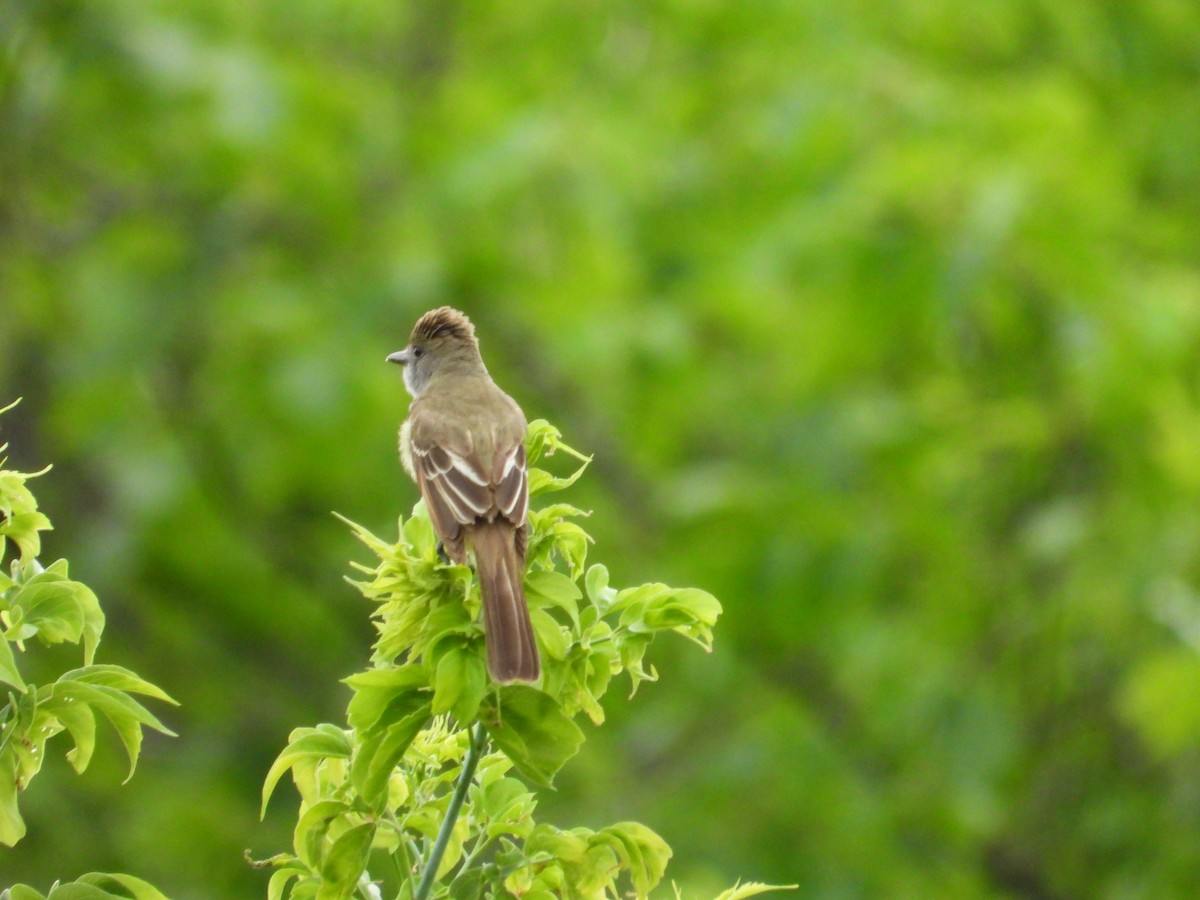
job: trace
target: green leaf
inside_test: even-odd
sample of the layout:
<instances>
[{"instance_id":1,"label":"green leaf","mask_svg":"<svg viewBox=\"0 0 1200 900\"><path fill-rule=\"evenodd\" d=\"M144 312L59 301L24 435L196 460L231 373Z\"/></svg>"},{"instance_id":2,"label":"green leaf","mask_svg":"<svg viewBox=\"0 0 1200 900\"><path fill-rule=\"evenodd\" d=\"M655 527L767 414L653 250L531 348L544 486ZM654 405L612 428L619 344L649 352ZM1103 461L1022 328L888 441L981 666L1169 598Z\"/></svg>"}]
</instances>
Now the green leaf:
<instances>
[{"instance_id":1,"label":"green leaf","mask_svg":"<svg viewBox=\"0 0 1200 900\"><path fill-rule=\"evenodd\" d=\"M40 704L39 709L48 713L60 722L72 736L74 747L65 756L77 773L82 773L87 769L94 750L96 727L95 717L91 707L86 703L67 702L67 698L49 698Z\"/></svg>"},{"instance_id":2,"label":"green leaf","mask_svg":"<svg viewBox=\"0 0 1200 900\"><path fill-rule=\"evenodd\" d=\"M12 847L26 834L26 826L19 812L17 799L18 795L15 762L10 752L0 752L0 843Z\"/></svg>"},{"instance_id":3,"label":"green leaf","mask_svg":"<svg viewBox=\"0 0 1200 900\"><path fill-rule=\"evenodd\" d=\"M272 874L268 884L268 900L284 900L285 893L288 885L291 880L306 874L304 870L292 867L288 867L279 870Z\"/></svg>"},{"instance_id":4,"label":"green leaf","mask_svg":"<svg viewBox=\"0 0 1200 900\"><path fill-rule=\"evenodd\" d=\"M110 895L128 900L168 900L161 892L148 882L132 876L123 874L90 873L78 879L78 883L95 886L105 891Z\"/></svg>"},{"instance_id":5,"label":"green leaf","mask_svg":"<svg viewBox=\"0 0 1200 900\"><path fill-rule=\"evenodd\" d=\"M133 672L123 667L109 664L90 665L69 671L61 676L57 682L71 681L110 688L123 692L145 695L178 707L178 702L157 686L141 678Z\"/></svg>"},{"instance_id":6,"label":"green leaf","mask_svg":"<svg viewBox=\"0 0 1200 900\"><path fill-rule=\"evenodd\" d=\"M772 891L795 890L799 888L797 884L787 885L772 885L755 882L749 882L743 885L739 883L718 895L714 900L737 900Z\"/></svg>"},{"instance_id":7,"label":"green leaf","mask_svg":"<svg viewBox=\"0 0 1200 900\"><path fill-rule=\"evenodd\" d=\"M465 661L466 651L460 646L449 650L443 654L437 664L434 680L434 694L432 702L432 711L434 715L441 715L449 711L457 701L465 685Z\"/></svg>"},{"instance_id":8,"label":"green leaf","mask_svg":"<svg viewBox=\"0 0 1200 900\"><path fill-rule=\"evenodd\" d=\"M582 731L561 711L553 698L533 688L521 684L500 689L498 701L486 702L481 709L481 717L497 747L511 759L519 771L538 785L549 787L555 774L578 750L584 739Z\"/></svg>"},{"instance_id":9,"label":"green leaf","mask_svg":"<svg viewBox=\"0 0 1200 900\"><path fill-rule=\"evenodd\" d=\"M37 632L45 644L69 641L75 643L83 638L85 663L90 665L105 625L105 617L95 594L86 585L68 578L67 560L59 559L42 571L26 580L21 589L9 602L14 609L13 624L20 629L19 639L25 639ZM55 604L61 606L63 610L56 609ZM51 595L47 604L46 594ZM43 618L51 621L42 623Z\"/></svg>"},{"instance_id":10,"label":"green leaf","mask_svg":"<svg viewBox=\"0 0 1200 900\"><path fill-rule=\"evenodd\" d=\"M484 659L479 653L468 652L464 658L463 679L463 688L451 711L459 723L465 725L475 720L478 714L480 705L488 691L489 685Z\"/></svg>"},{"instance_id":11,"label":"green leaf","mask_svg":"<svg viewBox=\"0 0 1200 900\"><path fill-rule=\"evenodd\" d=\"M473 866L468 869L459 873L451 883L448 896L453 900L481 900L485 897L484 890L487 886L489 880L487 871L483 867Z\"/></svg>"},{"instance_id":12,"label":"green leaf","mask_svg":"<svg viewBox=\"0 0 1200 900\"><path fill-rule=\"evenodd\" d=\"M20 675L10 644L0 637L0 682L13 686L23 692L28 688Z\"/></svg>"},{"instance_id":13,"label":"green leaf","mask_svg":"<svg viewBox=\"0 0 1200 900\"><path fill-rule=\"evenodd\" d=\"M12 625L6 635L10 640L25 640L35 635L45 644L66 642L77 643L82 636L85 619L84 609L75 589L77 583L64 580L42 580L47 572L23 584L10 606Z\"/></svg>"},{"instance_id":14,"label":"green leaf","mask_svg":"<svg viewBox=\"0 0 1200 900\"><path fill-rule=\"evenodd\" d=\"M141 704L119 688L111 687L104 683L106 676L101 672L97 677L97 684L89 680L89 670L81 669L66 673L52 685L42 688L39 693L48 698L54 698L87 704L104 714L123 744L130 762L130 766L126 781L134 774L142 741L142 726L147 726L167 735L175 736L173 732L164 725ZM167 696L150 685L155 695Z\"/></svg>"},{"instance_id":15,"label":"green leaf","mask_svg":"<svg viewBox=\"0 0 1200 900\"><path fill-rule=\"evenodd\" d=\"M36 511L27 511L23 512L14 512L0 524L0 537L6 537L14 542L18 548L20 559L23 563L36 559L41 550L40 532L52 529L50 521L44 514Z\"/></svg>"},{"instance_id":16,"label":"green leaf","mask_svg":"<svg viewBox=\"0 0 1200 900\"><path fill-rule=\"evenodd\" d=\"M23 884L17 884L10 888L7 896L9 900L45 900L44 895L30 887Z\"/></svg>"},{"instance_id":17,"label":"green leaf","mask_svg":"<svg viewBox=\"0 0 1200 900\"><path fill-rule=\"evenodd\" d=\"M328 852L320 870L324 881L317 893L318 900L344 900L353 894L359 878L365 869L376 827L373 823L366 823L350 829L339 837Z\"/></svg>"},{"instance_id":18,"label":"green leaf","mask_svg":"<svg viewBox=\"0 0 1200 900\"><path fill-rule=\"evenodd\" d=\"M593 605L597 607L601 614L607 611L617 596L617 591L609 587L609 573L605 565L595 564L588 569L585 579L585 585L587 594Z\"/></svg>"},{"instance_id":19,"label":"green leaf","mask_svg":"<svg viewBox=\"0 0 1200 900\"><path fill-rule=\"evenodd\" d=\"M98 887L76 882L60 885L52 889L47 897L47 900L113 900L114 895Z\"/></svg>"},{"instance_id":20,"label":"green leaf","mask_svg":"<svg viewBox=\"0 0 1200 900\"><path fill-rule=\"evenodd\" d=\"M293 847L299 859L311 868L319 868L324 855L324 842L329 829L333 821L347 813L350 809L348 804L340 800L328 799L315 803L302 813L293 834Z\"/></svg>"},{"instance_id":21,"label":"green leaf","mask_svg":"<svg viewBox=\"0 0 1200 900\"><path fill-rule=\"evenodd\" d=\"M352 745L348 736L340 729L327 723L313 728L301 728L293 730L289 736L289 743L272 765L266 777L262 792L262 805L259 816L264 816L267 805L275 787L282 775L303 759L343 758L348 759L352 751Z\"/></svg>"},{"instance_id":22,"label":"green leaf","mask_svg":"<svg viewBox=\"0 0 1200 900\"><path fill-rule=\"evenodd\" d=\"M561 625L543 609L532 609L530 613L531 621L540 646L544 649L547 655L557 660L565 660L570 649L571 639L565 628Z\"/></svg>"},{"instance_id":23,"label":"green leaf","mask_svg":"<svg viewBox=\"0 0 1200 900\"><path fill-rule=\"evenodd\" d=\"M636 633L647 633L665 630L674 630L695 641L707 649L711 648L711 629L721 612L721 604L709 592L694 588L671 588L663 584L654 583L620 591L608 612L620 612L620 625Z\"/></svg>"},{"instance_id":24,"label":"green leaf","mask_svg":"<svg viewBox=\"0 0 1200 900\"><path fill-rule=\"evenodd\" d=\"M564 610L578 629L579 617L578 601L583 595L577 584L564 574L551 570L541 570L527 573L524 583L527 597L532 608L539 608L545 606L554 606Z\"/></svg>"},{"instance_id":25,"label":"green leaf","mask_svg":"<svg viewBox=\"0 0 1200 900\"><path fill-rule=\"evenodd\" d=\"M552 455L557 451L561 450L586 464L591 458L570 447L561 440L562 436L561 431L544 419L538 419L529 423L527 430L526 442L528 462L531 464L546 456Z\"/></svg>"},{"instance_id":26,"label":"green leaf","mask_svg":"<svg viewBox=\"0 0 1200 900\"><path fill-rule=\"evenodd\" d=\"M639 896L645 895L658 884L672 855L670 847L656 832L637 822L622 822L600 829L594 841L606 843L613 847L623 864L627 867L634 887Z\"/></svg>"},{"instance_id":27,"label":"green leaf","mask_svg":"<svg viewBox=\"0 0 1200 900\"><path fill-rule=\"evenodd\" d=\"M429 677L427 668L417 663L402 666L369 670L349 677L343 681L356 692L347 709L348 722L355 730L366 731L376 724L390 704L403 696L429 687Z\"/></svg>"},{"instance_id":28,"label":"green leaf","mask_svg":"<svg viewBox=\"0 0 1200 900\"><path fill-rule=\"evenodd\" d=\"M531 816L537 804L534 796L528 789L525 784L517 779L505 777L494 781L481 791L479 802L487 817L487 835L489 839L505 834L527 836L533 827Z\"/></svg>"},{"instance_id":29,"label":"green leaf","mask_svg":"<svg viewBox=\"0 0 1200 900\"><path fill-rule=\"evenodd\" d=\"M388 795L388 780L410 744L427 722L431 715L429 702L425 702L403 715L398 715L397 719L381 731L361 740L351 765L351 781L364 800L375 809L380 809L385 805Z\"/></svg>"},{"instance_id":30,"label":"green leaf","mask_svg":"<svg viewBox=\"0 0 1200 900\"><path fill-rule=\"evenodd\" d=\"M422 626L421 639L417 650L431 648L443 639L451 635L468 635L479 628L468 614L464 605L460 602L443 603L443 604L430 612Z\"/></svg>"}]
</instances>

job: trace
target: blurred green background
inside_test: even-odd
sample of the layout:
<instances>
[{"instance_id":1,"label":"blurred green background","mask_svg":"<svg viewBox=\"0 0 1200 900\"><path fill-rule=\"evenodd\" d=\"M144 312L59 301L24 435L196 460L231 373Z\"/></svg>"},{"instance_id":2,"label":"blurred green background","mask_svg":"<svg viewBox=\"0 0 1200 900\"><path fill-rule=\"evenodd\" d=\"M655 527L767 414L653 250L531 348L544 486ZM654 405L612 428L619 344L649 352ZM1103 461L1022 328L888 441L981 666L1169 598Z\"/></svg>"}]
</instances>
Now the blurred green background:
<instances>
[{"instance_id":1,"label":"blurred green background","mask_svg":"<svg viewBox=\"0 0 1200 900\"><path fill-rule=\"evenodd\" d=\"M449 302L473 316L492 372L532 417L548 417L597 462L568 500L596 511L587 525L618 586L653 580L707 587L726 604L713 655L664 639L653 650L663 681L607 700L610 719L565 771L541 815L562 826L642 819L675 847L672 874L689 896L709 896L738 878L798 882L811 897L1160 897L1193 895L1200 880L1200 11L1193 0L866 2L313 0L0 0L0 403L26 398L2 423L15 466L56 468L33 486L57 527L45 547L97 590L111 618L99 661L125 663L178 697L177 740L150 738L137 775L125 788L115 739L81 779L57 755L23 800L31 835L0 858L0 881L48 882L94 869L134 872L181 899L264 897L266 880L241 861L288 847L295 799L277 800L263 825L256 810L263 775L293 726L340 720L349 694L336 680L366 665L368 606L340 579L362 552L331 509L389 535L417 496L395 461L395 428L408 408L397 371L383 363L424 309Z\"/></svg>"}]
</instances>

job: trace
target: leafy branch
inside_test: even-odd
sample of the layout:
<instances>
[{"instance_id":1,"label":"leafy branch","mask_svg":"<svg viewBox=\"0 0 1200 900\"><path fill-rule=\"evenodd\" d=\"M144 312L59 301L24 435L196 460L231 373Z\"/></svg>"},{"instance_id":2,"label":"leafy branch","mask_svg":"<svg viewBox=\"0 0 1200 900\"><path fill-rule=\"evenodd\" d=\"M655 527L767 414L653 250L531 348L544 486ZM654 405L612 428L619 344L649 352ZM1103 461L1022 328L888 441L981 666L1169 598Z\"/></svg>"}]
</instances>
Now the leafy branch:
<instances>
[{"instance_id":1,"label":"leafy branch","mask_svg":"<svg viewBox=\"0 0 1200 900\"><path fill-rule=\"evenodd\" d=\"M362 577L351 581L374 606L372 616L378 632L370 668L344 680L352 691L345 728L329 724L295 730L264 781L263 810L282 776L290 772L302 798L292 850L255 864L274 870L267 887L270 900L334 900L353 897L416 900L494 896L529 898L646 896L663 878L672 851L659 834L633 821L597 829L563 829L533 820L537 796L526 784L545 788L585 740L576 718L582 713L596 726L605 720L601 700L617 675L629 674L631 697L641 682L658 676L643 660L653 638L662 631L680 634L708 650L721 604L704 590L652 584L621 590L611 588L606 567L585 564L591 539L577 522L587 514L567 503L553 503L531 511L526 591L545 669L539 686L491 684L487 678L478 586L469 567L442 563L430 525L420 503L411 518L400 521L398 541L391 543L347 520L353 532L378 558L373 566L353 564ZM542 421L531 423L527 446L531 466L561 451L581 464L564 476L534 466L528 479L533 498L568 488L583 474L589 460L564 444L557 429ZM727 900L769 888L748 884L722 896Z\"/></svg>"},{"instance_id":2,"label":"leafy branch","mask_svg":"<svg viewBox=\"0 0 1200 900\"><path fill-rule=\"evenodd\" d=\"M87 770L95 747L98 717L110 723L130 760L127 780L135 771L145 727L167 734L174 734L136 698L144 697L175 704L164 691L121 666L93 663L105 625L105 617L95 594L85 585L69 577L67 560L60 559L44 567L39 560L42 533L51 529L51 522L40 510L27 482L49 470L31 474L5 469L7 444L0 446L0 567L12 551L16 552L7 572L0 568L0 680L7 699L0 707L0 843L13 847L27 831L18 806L19 797L42 768L47 743L64 731L74 744L65 757L78 774ZM161 893L133 876L92 873L73 883L52 887L49 900L116 897L161 900ZM44 646L66 643L82 645L83 666L63 673L52 684L34 685L24 679L18 662L32 640ZM42 900L42 894L23 884L0 893L1 900Z\"/></svg>"}]
</instances>

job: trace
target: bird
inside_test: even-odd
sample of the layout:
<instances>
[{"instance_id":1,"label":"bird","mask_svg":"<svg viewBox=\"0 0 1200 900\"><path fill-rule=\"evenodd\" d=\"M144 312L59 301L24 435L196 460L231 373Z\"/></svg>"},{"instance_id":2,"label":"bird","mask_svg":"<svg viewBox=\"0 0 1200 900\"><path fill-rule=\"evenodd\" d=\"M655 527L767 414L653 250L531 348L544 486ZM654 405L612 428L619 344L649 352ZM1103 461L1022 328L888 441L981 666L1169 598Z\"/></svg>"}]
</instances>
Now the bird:
<instances>
[{"instance_id":1,"label":"bird","mask_svg":"<svg viewBox=\"0 0 1200 900\"><path fill-rule=\"evenodd\" d=\"M413 400L399 434L400 459L407 474L416 482L445 557L458 564L466 564L473 557L481 592L488 673L496 683L536 682L540 675L540 659L523 587L528 533L528 478L525 446L526 420L520 406L494 383L483 362L473 324L463 312L444 305L423 314L414 325L406 348L386 356L387 361L403 365L403 381Z\"/></svg>"}]
</instances>

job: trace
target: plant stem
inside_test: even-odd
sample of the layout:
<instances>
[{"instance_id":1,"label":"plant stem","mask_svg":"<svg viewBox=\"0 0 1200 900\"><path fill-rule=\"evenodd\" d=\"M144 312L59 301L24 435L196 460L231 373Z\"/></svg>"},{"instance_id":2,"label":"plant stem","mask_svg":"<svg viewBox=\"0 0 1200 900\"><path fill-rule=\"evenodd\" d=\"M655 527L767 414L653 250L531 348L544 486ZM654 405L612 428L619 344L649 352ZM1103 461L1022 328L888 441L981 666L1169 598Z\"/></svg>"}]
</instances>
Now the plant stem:
<instances>
[{"instance_id":1,"label":"plant stem","mask_svg":"<svg viewBox=\"0 0 1200 900\"><path fill-rule=\"evenodd\" d=\"M413 900L427 900L438 872L444 853L483 750L486 740L486 732L482 722L477 722L471 737L461 773L447 809L445 818L442 823Z\"/></svg>"}]
</instances>

